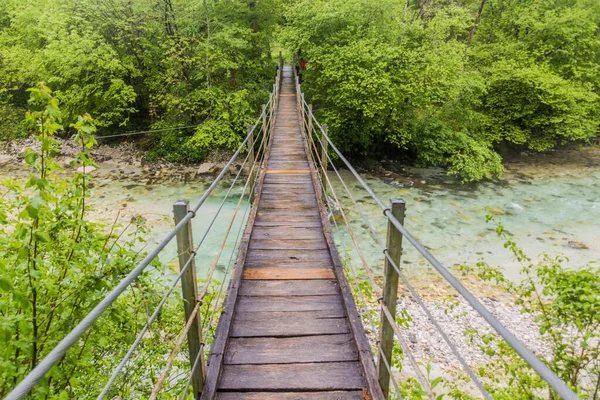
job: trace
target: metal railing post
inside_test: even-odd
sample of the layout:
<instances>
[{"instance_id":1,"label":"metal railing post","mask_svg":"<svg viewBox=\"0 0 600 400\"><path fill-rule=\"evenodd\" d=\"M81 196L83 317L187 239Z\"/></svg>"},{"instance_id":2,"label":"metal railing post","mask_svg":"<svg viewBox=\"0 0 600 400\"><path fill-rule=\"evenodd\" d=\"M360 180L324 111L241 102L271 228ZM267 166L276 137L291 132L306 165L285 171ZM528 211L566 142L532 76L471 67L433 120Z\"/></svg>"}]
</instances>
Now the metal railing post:
<instances>
[{"instance_id":1,"label":"metal railing post","mask_svg":"<svg viewBox=\"0 0 600 400\"><path fill-rule=\"evenodd\" d=\"M179 258L179 265L182 270L189 260L190 262L181 278L182 293L184 302L185 318L188 321L196 305L199 301L197 287L195 256L191 220L176 234L177 247ZM191 378L191 381L195 396L200 395L203 391L205 380L205 368L204 357L201 345L202 341L201 316L198 312L194 318L195 320L187 334L189 354L190 356L190 369L192 369L194 362L199 355L199 364ZM181 200L174 203L173 208L175 224L179 224L188 214L190 210L189 201L185 201Z\"/></svg>"},{"instance_id":2,"label":"metal railing post","mask_svg":"<svg viewBox=\"0 0 600 400\"><path fill-rule=\"evenodd\" d=\"M321 159L321 180L323 184L323 196L326 205L327 203L326 199L327 193L327 179L326 181L327 173L328 161L327 157L328 151L328 139L327 141L328 133L328 127L327 123L322 125L323 130L322 141L321 139L322 144Z\"/></svg>"},{"instance_id":3,"label":"metal railing post","mask_svg":"<svg viewBox=\"0 0 600 400\"><path fill-rule=\"evenodd\" d=\"M251 125L247 125L247 134L249 135L248 144L248 162L249 174L250 174L249 178L249 182L253 183L255 173L254 173L253 169L255 161L254 139L253 126ZM254 198L254 190L250 190L250 202L253 202Z\"/></svg>"},{"instance_id":4,"label":"metal railing post","mask_svg":"<svg viewBox=\"0 0 600 400\"><path fill-rule=\"evenodd\" d=\"M382 352L379 353L378 372L378 378L384 397L388 397L390 382L390 374L385 365L392 365L391 362L394 340L394 331L390 322L386 317L385 313L381 312L379 339ZM385 260L384 273L383 303L395 320L396 314L399 275L386 256ZM387 235L387 251L398 267L400 264L402 252L402 240L403 236L397 228L388 220ZM392 215L402 224L404 223L405 211L405 201L398 199L390 199Z\"/></svg>"}]
</instances>

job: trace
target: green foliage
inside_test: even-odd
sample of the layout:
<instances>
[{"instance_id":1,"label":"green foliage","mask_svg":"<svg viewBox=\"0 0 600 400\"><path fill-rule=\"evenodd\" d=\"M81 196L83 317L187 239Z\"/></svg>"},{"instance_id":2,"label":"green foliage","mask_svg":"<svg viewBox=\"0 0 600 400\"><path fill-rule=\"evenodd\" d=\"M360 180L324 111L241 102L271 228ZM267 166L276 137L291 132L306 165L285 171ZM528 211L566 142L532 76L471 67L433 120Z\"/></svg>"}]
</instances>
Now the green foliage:
<instances>
[{"instance_id":1,"label":"green foliage","mask_svg":"<svg viewBox=\"0 0 600 400\"><path fill-rule=\"evenodd\" d=\"M600 104L599 97L600 39L597 34L600 12L599 3L587 0L537 0L533 1L501 0L486 4L477 27L473 23L482 1L445 2L428 4L420 1L299 0L290 2L285 13L287 23L281 36L284 42L309 62L304 87L320 119L329 124L331 136L343 151L355 157L402 152L424 166L438 165L447 167L450 174L459 175L467 182L501 175L503 168L496 148L521 144L539 152L573 140L588 140L598 134Z\"/></svg>"},{"instance_id":2,"label":"green foliage","mask_svg":"<svg viewBox=\"0 0 600 400\"><path fill-rule=\"evenodd\" d=\"M30 90L32 111L26 117L35 129L39 150L28 149L25 154L25 162L32 172L26 183L10 180L3 183L3 195L0 199L0 334L0 396L4 396L47 355L50 351L145 255L139 251L145 231L143 218L137 216L123 226L116 223L109 226L89 220L89 177L84 173L77 173L69 178L60 178L54 173L62 168L53 157L59 152L55 135L61 131L63 116L57 100L45 85ZM158 278L166 272L156 266L144 273L137 281L51 370L31 393L31 398L87 398L96 396L146 321L149 311L157 305L164 290ZM114 388L112 395L131 398L147 397L152 378L160 371L183 318L180 301L174 296L167 304ZM90 152L95 143L95 123L89 115L81 115L71 127L76 133L74 141L81 146L81 151L74 163L85 167L94 165Z\"/></svg>"},{"instance_id":3,"label":"green foliage","mask_svg":"<svg viewBox=\"0 0 600 400\"><path fill-rule=\"evenodd\" d=\"M253 118L267 98L275 70L275 63L271 60L270 39L278 18L279 0L266 0L261 2L168 0L109 0L55 0L27 1L7 0L0 7L0 110L4 118L0 126L0 140L24 135L25 130L13 117L27 107L27 88L42 80L53 88L57 97L61 99L64 119L72 120L85 112L93 114L100 134L122 131L194 125L215 120L215 124L208 124L193 135L190 130L162 135L153 143L151 156L161 156L173 161L200 161L210 149L233 147L244 137L245 123L237 123L223 129L220 123ZM67 126L66 134L73 134L73 130Z\"/></svg>"},{"instance_id":4,"label":"green foliage","mask_svg":"<svg viewBox=\"0 0 600 400\"><path fill-rule=\"evenodd\" d=\"M499 285L516 298L516 304L521 307L521 312L532 316L538 326L541 341L548 346L548 354L537 355L564 381L577 392L580 398L598 399L598 383L600 379L600 330L600 271L591 264L577 269L568 269L563 266L565 257L543 254L539 261L533 261L505 231L503 225L497 224L496 233L505 240L504 245L522 265L521 273L525 277L521 282L515 283L506 279L501 269L493 267L481 260L474 269L463 266L465 272L475 271L481 280ZM510 346L495 335L484 333L471 329L466 332L472 344L477 345L489 358L489 362L477 372L489 382L488 389L494 398L502 399L525 398L537 399L558 398L541 378L514 352ZM489 215L488 220L494 219Z\"/></svg>"}]
</instances>

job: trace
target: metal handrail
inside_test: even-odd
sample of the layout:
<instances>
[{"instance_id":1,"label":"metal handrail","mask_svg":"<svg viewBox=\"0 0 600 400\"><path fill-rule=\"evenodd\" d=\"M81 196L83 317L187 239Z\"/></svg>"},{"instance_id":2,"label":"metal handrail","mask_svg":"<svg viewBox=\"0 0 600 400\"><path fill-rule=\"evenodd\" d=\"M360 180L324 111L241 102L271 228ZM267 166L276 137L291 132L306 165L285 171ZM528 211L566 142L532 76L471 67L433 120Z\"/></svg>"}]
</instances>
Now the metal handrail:
<instances>
[{"instance_id":1,"label":"metal handrail","mask_svg":"<svg viewBox=\"0 0 600 400\"><path fill-rule=\"evenodd\" d=\"M387 219L440 274L475 310L513 349L543 380L547 382L554 391L564 399L571 400L578 400L579 398L572 389L538 358L513 334L485 308L481 302L462 285L459 280L454 277L451 272L438 261L392 214L391 211L367 184L335 145L314 115L308 108L308 103L302 99L302 107L307 107L307 117L311 119L321 132L322 136L366 191L382 210Z\"/></svg>"},{"instance_id":2,"label":"metal handrail","mask_svg":"<svg viewBox=\"0 0 600 400\"><path fill-rule=\"evenodd\" d=\"M120 296L140 275L181 230L190 222L215 188L224 177L252 136L259 125L268 108L274 104L273 100L276 93L273 92L266 106L232 157L195 205L190 209L188 213L163 239L128 275L121 280L117 286L95 306L48 354L8 395L4 400L18 400L24 398L49 371L88 330Z\"/></svg>"}]
</instances>

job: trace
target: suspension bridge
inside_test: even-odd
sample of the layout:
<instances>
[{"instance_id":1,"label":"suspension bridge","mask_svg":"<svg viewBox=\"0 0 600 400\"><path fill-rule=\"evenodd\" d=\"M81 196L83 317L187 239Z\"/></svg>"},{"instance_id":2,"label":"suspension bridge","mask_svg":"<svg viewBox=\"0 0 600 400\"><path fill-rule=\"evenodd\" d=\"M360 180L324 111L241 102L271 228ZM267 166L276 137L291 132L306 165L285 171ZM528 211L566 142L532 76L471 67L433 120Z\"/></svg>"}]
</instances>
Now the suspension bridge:
<instances>
[{"instance_id":1,"label":"suspension bridge","mask_svg":"<svg viewBox=\"0 0 600 400\"><path fill-rule=\"evenodd\" d=\"M482 398L491 399L485 385L464 358L399 267L403 241L409 241L430 264L549 385L563 399L578 399L573 391L501 324L403 225L405 204L396 198L385 204L370 188L329 138L326 125L320 125L304 99L296 67L283 65L281 57L277 75L269 101L233 157L195 205L180 200L174 204L175 228L7 395L9 400L24 399L71 348L78 346L82 337L172 240L176 238L180 270L156 308L109 377L101 377L106 383L101 393L89 395L98 398L122 398L111 391L120 374L127 368L137 348L146 336L167 300L180 286L186 314L180 334L163 364L161 374L152 384L150 399L161 398L163 387L176 360L188 351L189 361L181 393L175 397L201 399L319 399L330 400L403 398L391 363L394 344L398 344L427 397L433 400L436 396L418 361L412 354L396 321L396 306L399 281L404 284L456 358L456 364L472 380L474 389ZM383 286L378 284L332 183L328 169L337 177L385 257ZM201 282L196 275L196 258L202 255L202 246L243 171L247 172L243 188L216 259ZM194 241L191 221L244 149L248 150L243 163L213 218L198 242ZM380 237L343 180L330 155L335 154L380 208L388 224L387 238ZM238 249L234 261L233 252L225 272L229 285L225 290L225 279L217 289L209 313L201 316L200 309L209 291L219 259L230 235ZM361 262L342 261L332 231L346 228L353 246ZM365 275L377 300L376 317L369 311L370 305L358 285L360 273ZM207 318L209 327L220 311L220 317L209 348L209 329L204 329L200 318ZM245 221L237 233L233 232L233 222L240 214ZM334 212L340 214L343 226L329 217ZM366 334L363 323L368 326L370 337Z\"/></svg>"}]
</instances>

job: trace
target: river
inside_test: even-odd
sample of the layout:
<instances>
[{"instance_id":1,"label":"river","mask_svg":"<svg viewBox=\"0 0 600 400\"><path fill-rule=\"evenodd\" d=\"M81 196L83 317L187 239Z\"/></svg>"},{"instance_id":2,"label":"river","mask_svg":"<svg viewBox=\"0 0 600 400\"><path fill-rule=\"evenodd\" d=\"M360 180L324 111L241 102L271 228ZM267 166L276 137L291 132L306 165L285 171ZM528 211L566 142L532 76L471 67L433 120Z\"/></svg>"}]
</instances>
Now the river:
<instances>
[{"instance_id":1,"label":"river","mask_svg":"<svg viewBox=\"0 0 600 400\"><path fill-rule=\"evenodd\" d=\"M378 176L364 174L365 179L381 199L400 198L407 202L405 226L445 265L451 267L465 262L472 264L483 258L493 266L501 265L512 279L518 277L520 265L503 246L503 241L496 236L494 223L486 223L485 214L491 212L528 254L534 257L541 253L560 253L568 257L567 266L577 267L600 258L600 150L586 149L582 151L563 151L539 155L520 156L506 163L507 171L502 180L462 185L457 178L449 177L440 169L405 168L403 173L389 173ZM177 179L151 180L132 174L133 177L122 176L118 179L101 171L94 180L92 203L96 209L91 218L112 221L119 213L122 224L135 215L144 215L150 231L146 248L150 248L172 228L172 203L183 198L195 204L214 178L207 176L185 182ZM363 251L375 271L381 273L384 255L369 233L334 171L329 171L329 175ZM210 268L235 209L241 192L241 186L236 184L223 209L222 214L202 245L198 259L199 279ZM378 207L347 170L341 170L341 176L382 239L386 234L386 221ZM193 222L196 242L200 239L218 208L233 178L228 176L213 192ZM413 276L426 277L433 273L425 260L406 242L402 267ZM233 243L241 227L248 204L243 201L231 234L218 264L217 277L221 277L235 248ZM0 178L25 176L22 166L15 161L0 165ZM175 246L171 243L161 257L169 268L176 269ZM349 249L351 241L345 228L335 233L337 243ZM359 267L356 251L349 253L354 264ZM337 221L343 225L338 214Z\"/></svg>"}]
</instances>

